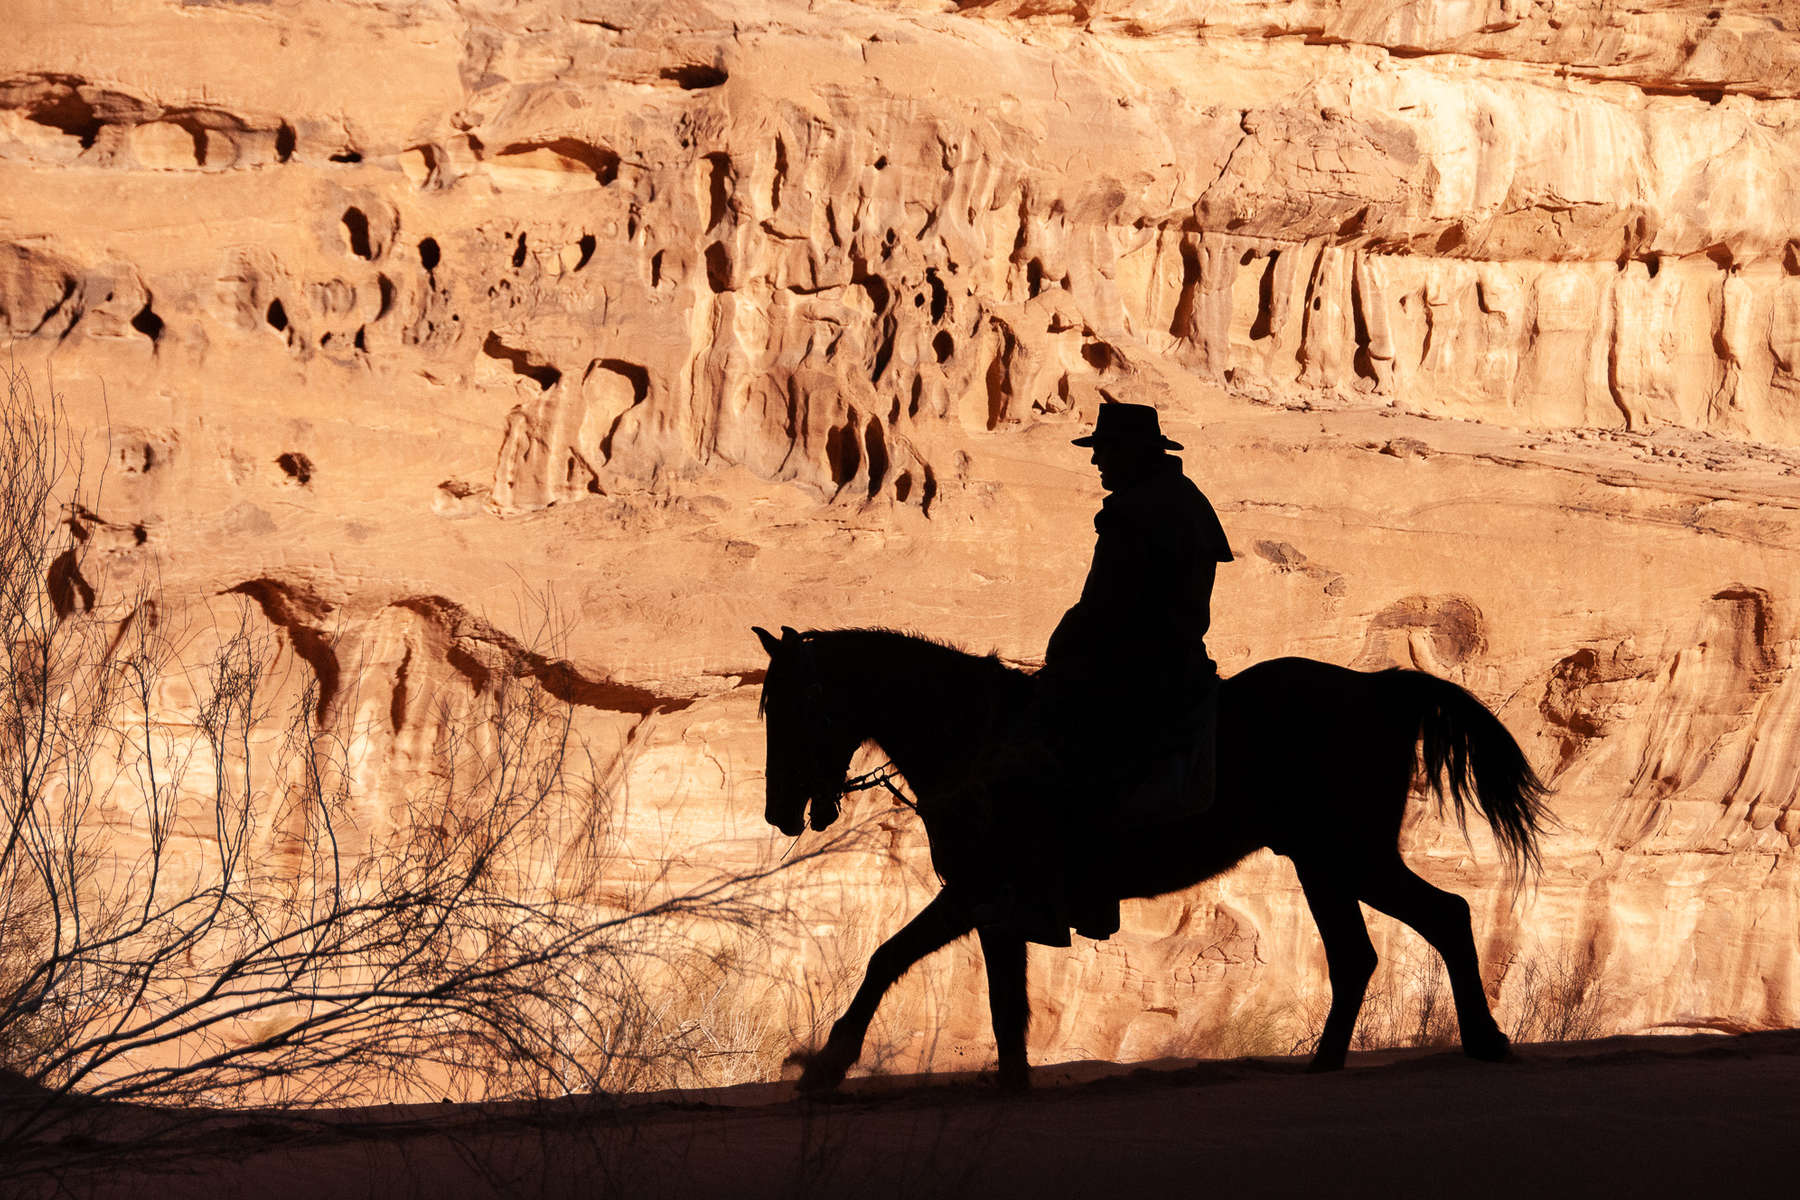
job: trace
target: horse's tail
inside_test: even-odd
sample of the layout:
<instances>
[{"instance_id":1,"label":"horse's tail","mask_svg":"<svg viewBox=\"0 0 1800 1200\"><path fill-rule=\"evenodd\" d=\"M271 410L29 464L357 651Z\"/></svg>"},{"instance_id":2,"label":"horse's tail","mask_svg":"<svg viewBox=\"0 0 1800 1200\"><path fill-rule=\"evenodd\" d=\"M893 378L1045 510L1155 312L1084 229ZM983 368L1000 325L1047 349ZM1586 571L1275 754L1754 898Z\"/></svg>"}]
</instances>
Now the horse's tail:
<instances>
[{"instance_id":1,"label":"horse's tail","mask_svg":"<svg viewBox=\"0 0 1800 1200\"><path fill-rule=\"evenodd\" d=\"M1490 825L1518 884L1542 867L1537 843L1540 832L1555 821L1544 802L1552 789L1539 778L1511 733L1481 701L1454 683L1423 672L1395 669L1383 673L1406 695L1408 708L1417 715L1420 749L1425 775L1442 810L1447 788L1458 824L1466 832L1466 809L1472 804Z\"/></svg>"}]
</instances>

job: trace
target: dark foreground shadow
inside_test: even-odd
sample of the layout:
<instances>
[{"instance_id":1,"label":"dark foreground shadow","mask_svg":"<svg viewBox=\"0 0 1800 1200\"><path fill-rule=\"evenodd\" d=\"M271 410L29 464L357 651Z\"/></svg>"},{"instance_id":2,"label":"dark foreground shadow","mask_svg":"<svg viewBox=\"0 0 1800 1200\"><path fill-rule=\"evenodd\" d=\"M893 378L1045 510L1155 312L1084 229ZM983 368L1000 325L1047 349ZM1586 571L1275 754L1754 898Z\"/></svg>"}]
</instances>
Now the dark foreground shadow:
<instances>
[{"instance_id":1,"label":"dark foreground shadow","mask_svg":"<svg viewBox=\"0 0 1800 1200\"><path fill-rule=\"evenodd\" d=\"M1007 1095L976 1075L850 1079L836 1104L796 1099L788 1084L533 1104L392 1107L312 1114L217 1113L151 1156L123 1145L142 1131L142 1115L120 1107L56 1164L54 1146L16 1148L0 1194L19 1196L316 1198L686 1196L1032 1197L1176 1195L1204 1188L1231 1196L1323 1196L1710 1195L1791 1186L1791 1132L1800 1111L1800 1030L1732 1036L1644 1037L1525 1047L1506 1068L1491 1069L1439 1051L1379 1051L1351 1055L1350 1070L1326 1079L1301 1078L1302 1059L1044 1066L1034 1093Z\"/></svg>"}]
</instances>

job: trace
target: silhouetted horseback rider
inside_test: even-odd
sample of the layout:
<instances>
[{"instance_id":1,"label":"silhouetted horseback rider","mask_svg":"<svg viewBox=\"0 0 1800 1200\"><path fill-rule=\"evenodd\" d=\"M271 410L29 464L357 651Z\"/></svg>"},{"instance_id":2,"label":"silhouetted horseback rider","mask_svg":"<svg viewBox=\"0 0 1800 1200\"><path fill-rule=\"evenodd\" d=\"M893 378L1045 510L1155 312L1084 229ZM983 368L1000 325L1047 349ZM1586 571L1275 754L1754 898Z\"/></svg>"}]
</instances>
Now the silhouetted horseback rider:
<instances>
[{"instance_id":1,"label":"silhouetted horseback rider","mask_svg":"<svg viewBox=\"0 0 1800 1200\"><path fill-rule=\"evenodd\" d=\"M1052 633L1026 735L1048 751L1037 785L1055 815L1055 838L1030 837L1021 852L1036 858L1058 856L1064 865L1044 895L1020 897L1010 915L1032 940L1066 945L1068 924L1087 937L1105 938L1118 929L1118 901L1084 885L1083 848L1092 838L1179 820L1211 803L1218 672L1204 645L1217 566L1233 557L1216 513L1171 452L1183 447L1163 435L1154 407L1108 403L1099 410L1094 432L1072 443L1090 448L1107 495L1094 522L1098 539L1081 597Z\"/></svg>"},{"instance_id":2,"label":"silhouetted horseback rider","mask_svg":"<svg viewBox=\"0 0 1800 1200\"><path fill-rule=\"evenodd\" d=\"M1212 506L1169 451L1183 448L1162 434L1154 407L1111 403L1100 408L1094 432L1071 443L1090 448L1107 495L1094 521L1097 537L1092 563L1079 601L1062 618L1051 637L1040 677L1104 718L1128 716L1133 727L1191 705L1194 691L1216 680L1217 670L1204 645L1217 564L1234 557ZM1119 713L1119 702L1129 702L1135 711Z\"/></svg>"}]
</instances>

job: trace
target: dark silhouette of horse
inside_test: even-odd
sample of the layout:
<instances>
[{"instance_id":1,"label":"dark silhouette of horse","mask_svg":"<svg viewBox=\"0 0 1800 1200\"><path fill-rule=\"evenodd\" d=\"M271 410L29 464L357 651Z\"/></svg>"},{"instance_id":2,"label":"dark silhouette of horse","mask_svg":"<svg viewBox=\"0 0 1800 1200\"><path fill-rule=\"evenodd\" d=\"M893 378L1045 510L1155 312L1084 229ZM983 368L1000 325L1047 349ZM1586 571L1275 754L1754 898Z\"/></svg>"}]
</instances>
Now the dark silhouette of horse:
<instances>
[{"instance_id":1,"label":"dark silhouette of horse","mask_svg":"<svg viewBox=\"0 0 1800 1200\"><path fill-rule=\"evenodd\" d=\"M1490 824L1518 882L1535 864L1546 791L1512 736L1484 705L1457 685L1414 670L1359 672L1301 657L1260 663L1223 682L1219 703L1216 801L1190 819L1139 832L1084 831L1082 872L1095 892L1120 898L1164 895L1221 873L1264 845L1292 860L1325 945L1333 1000L1309 1070L1340 1069L1377 959L1358 905L1359 900L1412 926L1439 952L1448 968L1465 1054L1485 1061L1504 1058L1510 1042L1494 1021L1483 988L1467 902L1428 883L1404 865L1396 845L1418 757L1441 806L1447 795L1460 824L1472 805ZM809 803L812 828L824 829L837 818L842 795L871 780L846 781L850 760L864 741L877 742L914 794L944 888L908 924L873 953L864 981L822 1048L805 1058L802 1090L832 1090L858 1058L876 1007L887 989L920 959L974 930L985 961L1002 1086L1027 1086L1026 943L1006 922L978 923L974 905L982 863L996 857L996 839L1015 835L990 820L967 820L968 807L995 772L1035 685L1028 673L924 639L885 630L797 631L784 627L782 638L755 629L771 659L761 698L767 729L766 819L790 837L804 831Z\"/></svg>"}]
</instances>

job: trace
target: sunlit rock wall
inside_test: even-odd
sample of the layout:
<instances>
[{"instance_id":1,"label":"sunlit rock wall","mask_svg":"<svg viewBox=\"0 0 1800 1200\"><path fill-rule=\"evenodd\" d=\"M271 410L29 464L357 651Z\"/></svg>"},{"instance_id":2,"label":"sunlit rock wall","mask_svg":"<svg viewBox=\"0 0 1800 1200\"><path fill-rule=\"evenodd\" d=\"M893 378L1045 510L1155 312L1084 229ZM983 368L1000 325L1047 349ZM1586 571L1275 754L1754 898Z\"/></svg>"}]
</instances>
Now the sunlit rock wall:
<instances>
[{"instance_id":1,"label":"sunlit rock wall","mask_svg":"<svg viewBox=\"0 0 1800 1200\"><path fill-rule=\"evenodd\" d=\"M1792 1024L1800 1015L1800 676L1800 615L1800 30L1777 3L1401 3L648 4L641 3L16 2L0 56L0 310L20 365L55 383L91 434L97 513L122 561L154 563L170 596L194 606L236 594L338 701L330 714L358 744L369 805L397 804L430 743L432 688L481 689L488 670L530 670L562 690L607 758L624 844L639 863L703 875L780 855L761 822L754 624L903 626L1029 662L1079 588L1100 491L1071 437L1105 398L1157 403L1239 552L1219 578L1213 646L1227 671L1290 651L1361 667L1412 664L1458 679L1497 709L1559 789L1543 878L1515 898L1490 847L1423 815L1406 837L1423 872L1468 895L1503 1022L1558 978L1569 1004L1615 1028ZM1035 957L1038 1058L1280 1048L1317 1015L1323 960L1289 869L1267 856L1194 893L1132 906L1111 943ZM920 837L898 818L877 847L837 860L791 960L823 989L928 892ZM879 1034L890 1064L969 1065L989 1053L977 955L960 948L906 982ZM1377 918L1378 945L1418 957Z\"/></svg>"}]
</instances>

